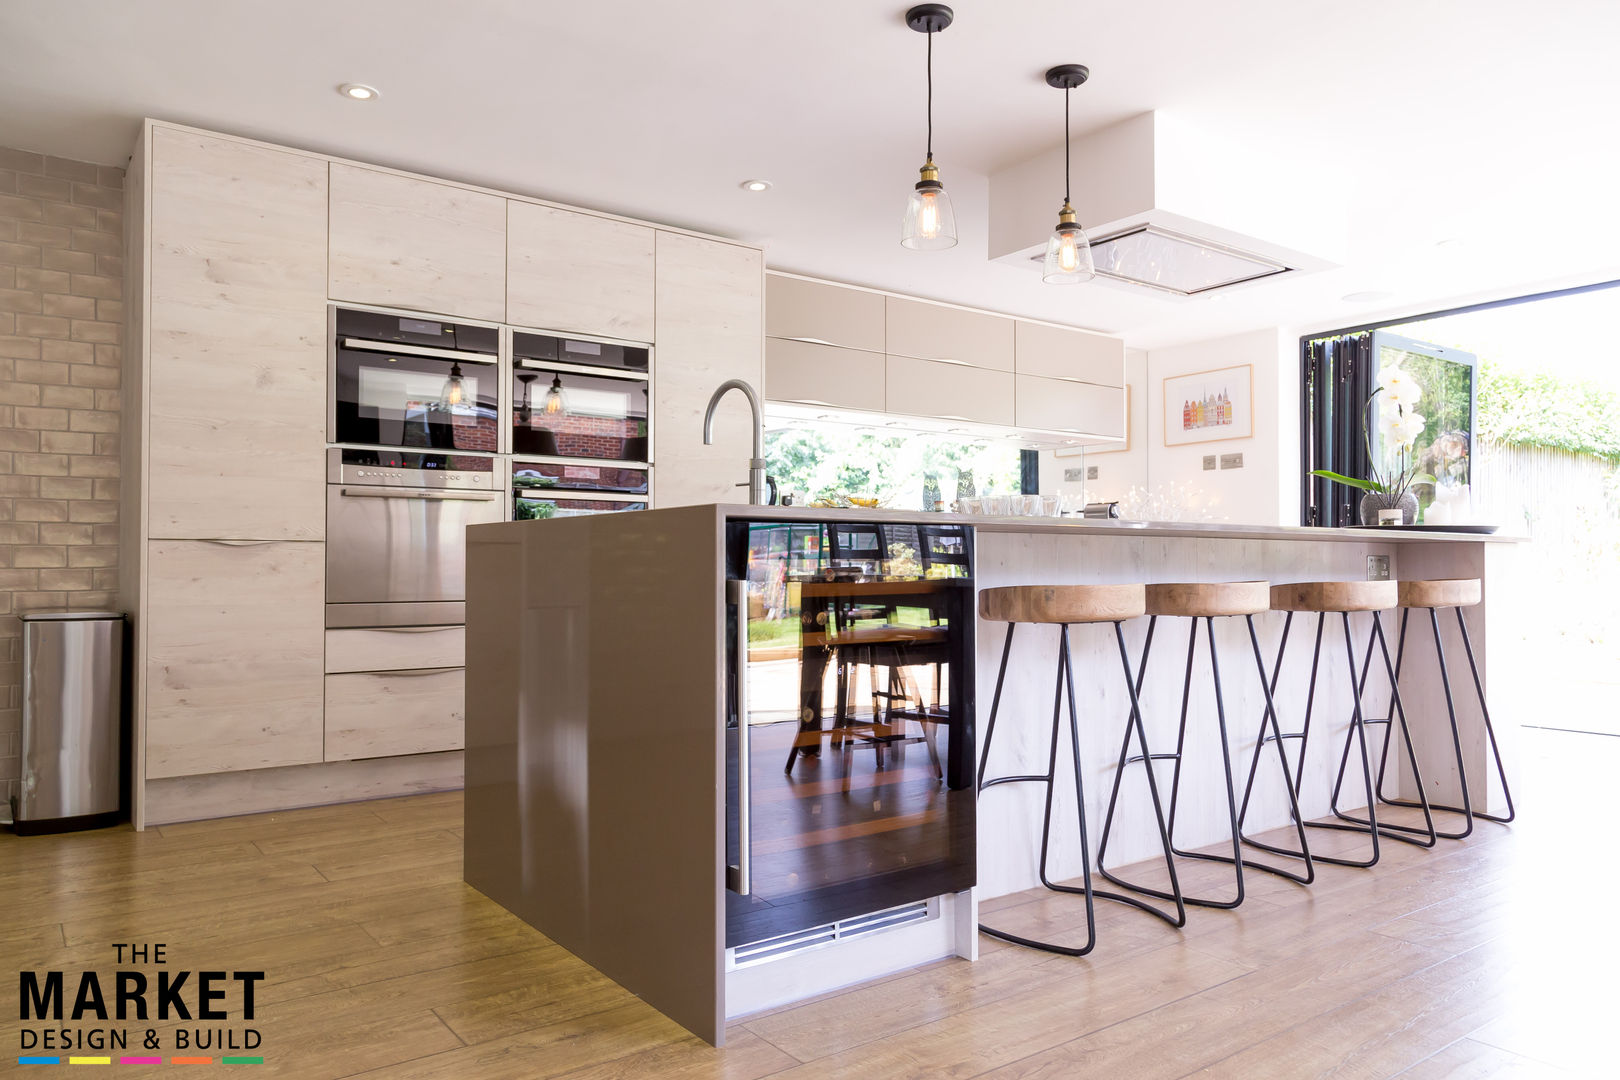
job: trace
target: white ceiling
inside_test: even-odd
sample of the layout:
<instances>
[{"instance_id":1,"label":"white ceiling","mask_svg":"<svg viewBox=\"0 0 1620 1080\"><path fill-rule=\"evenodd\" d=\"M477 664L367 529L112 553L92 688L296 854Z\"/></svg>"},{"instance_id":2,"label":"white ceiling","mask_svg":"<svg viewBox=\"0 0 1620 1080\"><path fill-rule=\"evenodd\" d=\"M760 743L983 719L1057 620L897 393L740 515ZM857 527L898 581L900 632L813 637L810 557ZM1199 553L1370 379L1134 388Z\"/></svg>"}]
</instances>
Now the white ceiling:
<instances>
[{"instance_id":1,"label":"white ceiling","mask_svg":"<svg viewBox=\"0 0 1620 1080\"><path fill-rule=\"evenodd\" d=\"M961 0L955 25L935 39L935 153L955 205L962 243L946 253L909 252L898 246L899 214L923 153L923 38L903 26L904 0L558 2L550 0L0 0L0 145L121 165L144 114L761 242L770 266L1125 334L1131 346L1150 348L1271 325L1319 328L1432 309L1450 302L1620 276L1620 117L1620 4L1609 0L1359 0L1355 3L1174 0ZM1348 265L1185 303L1109 286L1045 287L1034 273L986 261L987 175L1061 141L1061 100L1040 75L1055 62L1086 62L1093 80L1074 95L1076 135L1155 108L1296 161L1300 185L1322 170L1350 178ZM366 105L339 97L337 83L375 84L383 97ZM1375 305L1343 303L1342 294L1372 290L1392 294ZM774 181L767 194L743 193L736 183L754 176ZM1077 186L1108 162L1077 160Z\"/></svg>"}]
</instances>

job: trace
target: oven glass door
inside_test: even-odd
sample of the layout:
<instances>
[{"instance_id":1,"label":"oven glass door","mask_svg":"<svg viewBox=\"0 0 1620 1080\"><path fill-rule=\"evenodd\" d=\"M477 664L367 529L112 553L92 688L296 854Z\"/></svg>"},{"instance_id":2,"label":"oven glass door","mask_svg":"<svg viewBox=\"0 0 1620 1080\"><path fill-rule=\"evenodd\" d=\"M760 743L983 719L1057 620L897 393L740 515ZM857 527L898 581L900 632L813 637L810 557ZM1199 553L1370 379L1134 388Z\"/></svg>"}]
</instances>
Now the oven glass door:
<instances>
[{"instance_id":1,"label":"oven glass door","mask_svg":"<svg viewBox=\"0 0 1620 1080\"><path fill-rule=\"evenodd\" d=\"M519 488L513 492L513 520L540 520L648 509L646 500L617 500L582 492L566 492L542 493Z\"/></svg>"},{"instance_id":2,"label":"oven glass door","mask_svg":"<svg viewBox=\"0 0 1620 1080\"><path fill-rule=\"evenodd\" d=\"M329 484L326 571L327 603L391 603L465 600L466 528L470 525L503 520L500 493L447 489L430 490L350 484Z\"/></svg>"},{"instance_id":3,"label":"oven glass door","mask_svg":"<svg viewBox=\"0 0 1620 1080\"><path fill-rule=\"evenodd\" d=\"M622 467L610 463L596 464L580 464L515 461L513 465L513 490L534 494L554 491L595 492L647 495L649 471L643 468Z\"/></svg>"},{"instance_id":4,"label":"oven glass door","mask_svg":"<svg viewBox=\"0 0 1620 1080\"><path fill-rule=\"evenodd\" d=\"M462 360L338 346L336 356L333 401L333 441L405 448L456 450L484 453L496 453L498 432L497 369L494 358Z\"/></svg>"},{"instance_id":5,"label":"oven glass door","mask_svg":"<svg viewBox=\"0 0 1620 1080\"><path fill-rule=\"evenodd\" d=\"M514 373L513 399L513 454L646 463L649 454L648 437L649 383L640 379L593 376L570 370L549 370L537 367L519 367Z\"/></svg>"}]
</instances>

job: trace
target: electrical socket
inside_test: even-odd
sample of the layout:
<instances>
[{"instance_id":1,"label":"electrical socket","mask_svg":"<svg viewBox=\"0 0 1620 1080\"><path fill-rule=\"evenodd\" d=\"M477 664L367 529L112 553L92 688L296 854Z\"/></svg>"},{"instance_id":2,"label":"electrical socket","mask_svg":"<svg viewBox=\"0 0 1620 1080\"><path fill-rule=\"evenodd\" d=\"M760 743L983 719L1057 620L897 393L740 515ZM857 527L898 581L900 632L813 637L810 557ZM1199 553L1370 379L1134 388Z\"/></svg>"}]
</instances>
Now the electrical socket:
<instances>
[{"instance_id":1,"label":"electrical socket","mask_svg":"<svg viewBox=\"0 0 1620 1080\"><path fill-rule=\"evenodd\" d=\"M1096 480L1099 476L1099 467L1094 465L1087 467L1087 474L1086 478L1089 480Z\"/></svg>"},{"instance_id":2,"label":"electrical socket","mask_svg":"<svg viewBox=\"0 0 1620 1080\"><path fill-rule=\"evenodd\" d=\"M1214 455L1205 455L1202 460L1202 466L1204 471L1214 471L1217 467L1217 457Z\"/></svg>"},{"instance_id":3,"label":"electrical socket","mask_svg":"<svg viewBox=\"0 0 1620 1080\"><path fill-rule=\"evenodd\" d=\"M1243 456L1241 452L1236 453L1226 454L1220 455L1220 467L1222 470L1231 469L1238 469L1243 467Z\"/></svg>"},{"instance_id":4,"label":"electrical socket","mask_svg":"<svg viewBox=\"0 0 1620 1080\"><path fill-rule=\"evenodd\" d=\"M1064 482L1081 482L1084 478L1084 469L1077 467L1073 468L1066 468L1064 471Z\"/></svg>"},{"instance_id":5,"label":"electrical socket","mask_svg":"<svg viewBox=\"0 0 1620 1080\"><path fill-rule=\"evenodd\" d=\"M1367 581L1385 581L1390 579L1390 557L1386 555L1368 555L1367 560Z\"/></svg>"}]
</instances>

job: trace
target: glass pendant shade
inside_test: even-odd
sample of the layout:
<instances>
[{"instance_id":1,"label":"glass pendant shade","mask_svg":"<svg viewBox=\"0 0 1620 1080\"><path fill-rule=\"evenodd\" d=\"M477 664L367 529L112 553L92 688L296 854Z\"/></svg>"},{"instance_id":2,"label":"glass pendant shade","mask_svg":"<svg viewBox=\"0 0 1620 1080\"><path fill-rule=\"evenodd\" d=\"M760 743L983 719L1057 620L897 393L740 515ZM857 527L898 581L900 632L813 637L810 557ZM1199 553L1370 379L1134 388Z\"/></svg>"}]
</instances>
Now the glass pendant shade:
<instances>
[{"instance_id":1,"label":"glass pendant shade","mask_svg":"<svg viewBox=\"0 0 1620 1080\"><path fill-rule=\"evenodd\" d=\"M463 403L465 395L464 378L458 363L454 363L442 391L439 403L441 407L446 409L459 406Z\"/></svg>"},{"instance_id":2,"label":"glass pendant shade","mask_svg":"<svg viewBox=\"0 0 1620 1080\"><path fill-rule=\"evenodd\" d=\"M908 200L902 227L902 246L916 250L938 250L953 247L957 242L956 224L949 195L937 180L918 182Z\"/></svg>"},{"instance_id":3,"label":"glass pendant shade","mask_svg":"<svg viewBox=\"0 0 1620 1080\"><path fill-rule=\"evenodd\" d=\"M560 377L554 376L553 384L546 394L543 410L546 415L553 416L564 411L564 402Z\"/></svg>"},{"instance_id":4,"label":"glass pendant shade","mask_svg":"<svg viewBox=\"0 0 1620 1080\"><path fill-rule=\"evenodd\" d=\"M1048 242L1043 268L1043 281L1047 283L1082 283L1095 277L1094 262L1087 235L1073 218L1073 211L1060 214L1060 220Z\"/></svg>"}]
</instances>

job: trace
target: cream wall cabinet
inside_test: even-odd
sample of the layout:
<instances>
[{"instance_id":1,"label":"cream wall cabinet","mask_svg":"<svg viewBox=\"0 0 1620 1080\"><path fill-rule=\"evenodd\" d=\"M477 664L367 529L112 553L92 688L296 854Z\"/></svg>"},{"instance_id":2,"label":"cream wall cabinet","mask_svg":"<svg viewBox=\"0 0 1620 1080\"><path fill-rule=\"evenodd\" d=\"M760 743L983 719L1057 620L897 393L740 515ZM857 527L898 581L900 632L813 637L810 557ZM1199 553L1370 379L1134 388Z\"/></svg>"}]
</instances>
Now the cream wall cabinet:
<instances>
[{"instance_id":1,"label":"cream wall cabinet","mask_svg":"<svg viewBox=\"0 0 1620 1080\"><path fill-rule=\"evenodd\" d=\"M1014 423L1014 386L1012 373L891 355L886 363L886 412L899 414L961 420L1006 426Z\"/></svg>"},{"instance_id":2,"label":"cream wall cabinet","mask_svg":"<svg viewBox=\"0 0 1620 1080\"><path fill-rule=\"evenodd\" d=\"M654 228L543 205L511 201L508 208L506 321L517 325L645 342L652 342L654 329Z\"/></svg>"},{"instance_id":3,"label":"cream wall cabinet","mask_svg":"<svg viewBox=\"0 0 1620 1080\"><path fill-rule=\"evenodd\" d=\"M150 334L146 355L149 536L171 538L318 539L324 536L325 334L327 167L320 159L178 130L153 131L150 170Z\"/></svg>"},{"instance_id":4,"label":"cream wall cabinet","mask_svg":"<svg viewBox=\"0 0 1620 1080\"><path fill-rule=\"evenodd\" d=\"M148 545L144 623L147 675L145 733L147 779L321 762L323 736L324 544L313 542L155 540Z\"/></svg>"},{"instance_id":5,"label":"cream wall cabinet","mask_svg":"<svg viewBox=\"0 0 1620 1080\"><path fill-rule=\"evenodd\" d=\"M507 200L501 197L401 175L334 162L330 166L330 297L336 300L495 321L505 315L507 242L506 238Z\"/></svg>"},{"instance_id":6,"label":"cream wall cabinet","mask_svg":"<svg viewBox=\"0 0 1620 1080\"><path fill-rule=\"evenodd\" d=\"M885 407L885 357L879 353L787 339L766 338L765 396L773 400L819 404L864 411L882 412Z\"/></svg>"},{"instance_id":7,"label":"cream wall cabinet","mask_svg":"<svg viewBox=\"0 0 1620 1080\"><path fill-rule=\"evenodd\" d=\"M1015 422L1018 427L1054 431L1071 432L1122 439L1125 434L1125 416L1126 396L1123 389L1019 374L1015 376Z\"/></svg>"},{"instance_id":8,"label":"cream wall cabinet","mask_svg":"<svg viewBox=\"0 0 1620 1080\"><path fill-rule=\"evenodd\" d=\"M1078 381L1120 388L1125 387L1124 344L1122 339L1075 329L1057 327L1016 320L1016 370L1019 374Z\"/></svg>"},{"instance_id":9,"label":"cream wall cabinet","mask_svg":"<svg viewBox=\"0 0 1620 1080\"><path fill-rule=\"evenodd\" d=\"M889 354L923 359L952 362L988 369L1010 371L1014 369L1014 320L1007 317L904 298L889 296L886 300L887 323L886 350Z\"/></svg>"},{"instance_id":10,"label":"cream wall cabinet","mask_svg":"<svg viewBox=\"0 0 1620 1080\"><path fill-rule=\"evenodd\" d=\"M767 276L766 289L767 336L774 338L795 339L881 353L885 347L885 297L881 294L844 286L773 275Z\"/></svg>"},{"instance_id":11,"label":"cream wall cabinet","mask_svg":"<svg viewBox=\"0 0 1620 1080\"><path fill-rule=\"evenodd\" d=\"M747 480L753 433L747 404L740 392L728 394L716 413L714 445L703 445L703 417L711 394L724 380L744 379L758 391L762 389L763 259L758 249L660 230L655 238L657 391L654 407L653 444L653 500L658 508L701 503L746 501L746 489L734 486Z\"/></svg>"},{"instance_id":12,"label":"cream wall cabinet","mask_svg":"<svg viewBox=\"0 0 1620 1080\"><path fill-rule=\"evenodd\" d=\"M455 668L328 675L325 680L325 760L333 761L458 750L464 746L465 671Z\"/></svg>"}]
</instances>

